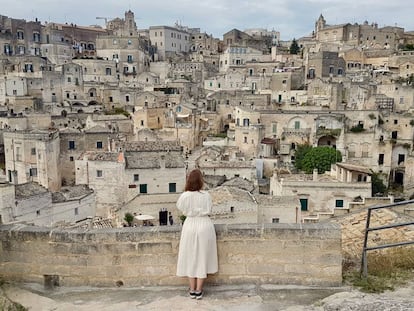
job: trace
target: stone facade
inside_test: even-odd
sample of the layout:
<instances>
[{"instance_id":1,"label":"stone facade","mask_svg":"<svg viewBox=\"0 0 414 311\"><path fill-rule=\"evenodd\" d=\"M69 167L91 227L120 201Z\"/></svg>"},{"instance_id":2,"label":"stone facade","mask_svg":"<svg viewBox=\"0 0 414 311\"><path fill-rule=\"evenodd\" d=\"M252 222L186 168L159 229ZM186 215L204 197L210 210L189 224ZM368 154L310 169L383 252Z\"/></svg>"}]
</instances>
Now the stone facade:
<instances>
[{"instance_id":1,"label":"stone facade","mask_svg":"<svg viewBox=\"0 0 414 311\"><path fill-rule=\"evenodd\" d=\"M59 162L60 147L59 136L56 131L45 131L34 130L27 132L8 132L4 133L5 156L7 177L9 181L14 184L19 184L31 181L35 181L46 188L52 191L57 191L61 188L60 177Z\"/></svg>"},{"instance_id":2,"label":"stone facade","mask_svg":"<svg viewBox=\"0 0 414 311\"><path fill-rule=\"evenodd\" d=\"M187 53L190 51L191 39L191 33L182 27L156 26L149 26L149 35L152 45L156 47L157 54L158 58L157 60L163 61L175 54L183 53Z\"/></svg>"},{"instance_id":3,"label":"stone facade","mask_svg":"<svg viewBox=\"0 0 414 311\"><path fill-rule=\"evenodd\" d=\"M333 214L335 209L346 208L350 202L353 202L356 197L366 198L371 196L371 173L367 168L359 166L342 163L337 163L336 165L332 165L331 172L323 175L318 175L316 170L312 176L300 174L279 174L275 173L270 180L270 194L276 196L296 195L301 203L301 207L302 221L307 221L308 217L318 219L319 215L326 213Z\"/></svg>"}]
</instances>

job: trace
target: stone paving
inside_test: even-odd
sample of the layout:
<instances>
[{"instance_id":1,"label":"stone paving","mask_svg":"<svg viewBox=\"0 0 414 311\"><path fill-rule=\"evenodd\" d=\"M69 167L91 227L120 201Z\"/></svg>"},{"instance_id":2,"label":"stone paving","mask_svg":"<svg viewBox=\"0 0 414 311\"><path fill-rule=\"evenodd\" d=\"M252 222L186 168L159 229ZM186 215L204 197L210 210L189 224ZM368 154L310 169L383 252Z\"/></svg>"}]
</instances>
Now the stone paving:
<instances>
[{"instance_id":1,"label":"stone paving","mask_svg":"<svg viewBox=\"0 0 414 311\"><path fill-rule=\"evenodd\" d=\"M31 311L71 311L75 310L84 311L88 310L111 311L127 310L152 311L164 310L173 311L197 310L204 311L343 311L403 311L414 310L414 282L393 292L388 292L381 294L366 294L347 287L323 288L301 287L302 286L252 285L217 286L206 288L206 296L201 300L193 300L188 297L185 290L181 287L152 287L130 288L57 288L51 291L47 291L37 284L3 285L3 294L13 301L18 302Z\"/></svg>"}]
</instances>

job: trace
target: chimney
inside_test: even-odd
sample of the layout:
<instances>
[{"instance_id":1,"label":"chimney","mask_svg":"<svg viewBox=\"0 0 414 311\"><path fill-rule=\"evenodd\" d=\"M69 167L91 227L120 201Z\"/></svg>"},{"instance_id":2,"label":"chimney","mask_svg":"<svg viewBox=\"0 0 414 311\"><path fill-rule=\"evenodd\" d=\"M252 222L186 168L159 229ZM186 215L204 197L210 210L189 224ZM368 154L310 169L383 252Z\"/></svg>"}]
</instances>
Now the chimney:
<instances>
[{"instance_id":1,"label":"chimney","mask_svg":"<svg viewBox=\"0 0 414 311\"><path fill-rule=\"evenodd\" d=\"M125 163L124 153L121 151L118 156L117 162L120 163Z\"/></svg>"},{"instance_id":2,"label":"chimney","mask_svg":"<svg viewBox=\"0 0 414 311\"><path fill-rule=\"evenodd\" d=\"M313 171L313 181L317 181L318 179L318 169L315 168Z\"/></svg>"}]
</instances>

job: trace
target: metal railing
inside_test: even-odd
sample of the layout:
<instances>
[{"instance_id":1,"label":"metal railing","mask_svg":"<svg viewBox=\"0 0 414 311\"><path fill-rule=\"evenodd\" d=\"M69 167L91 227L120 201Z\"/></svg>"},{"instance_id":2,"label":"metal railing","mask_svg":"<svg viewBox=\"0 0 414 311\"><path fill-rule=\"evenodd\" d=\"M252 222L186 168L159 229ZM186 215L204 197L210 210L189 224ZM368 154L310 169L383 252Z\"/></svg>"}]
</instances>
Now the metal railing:
<instances>
[{"instance_id":1,"label":"metal railing","mask_svg":"<svg viewBox=\"0 0 414 311\"><path fill-rule=\"evenodd\" d=\"M406 205L414 203L414 200L405 201L386 205L378 206L368 207L364 241L362 253L361 272L362 276L366 278L368 273L367 251L387 248L392 247L404 246L407 245L414 244L414 241L409 241L393 243L385 244L375 246L367 247L368 241L368 235L370 232L387 229L406 226L414 225L414 221L412 222L398 223L375 227L370 228L370 223L372 211L386 208L390 209L399 206Z\"/></svg>"}]
</instances>

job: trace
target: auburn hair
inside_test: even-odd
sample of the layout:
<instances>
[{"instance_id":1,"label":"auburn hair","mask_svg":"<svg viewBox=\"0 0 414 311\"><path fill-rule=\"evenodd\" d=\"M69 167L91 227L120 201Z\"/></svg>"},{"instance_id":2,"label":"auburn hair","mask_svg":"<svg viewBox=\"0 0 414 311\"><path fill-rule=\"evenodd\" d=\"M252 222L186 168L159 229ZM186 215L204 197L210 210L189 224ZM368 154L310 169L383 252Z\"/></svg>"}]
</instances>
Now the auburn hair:
<instances>
[{"instance_id":1,"label":"auburn hair","mask_svg":"<svg viewBox=\"0 0 414 311\"><path fill-rule=\"evenodd\" d=\"M204 184L203 177L201 171L198 169L194 169L188 174L185 187L185 191L197 191L201 190Z\"/></svg>"}]
</instances>

